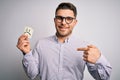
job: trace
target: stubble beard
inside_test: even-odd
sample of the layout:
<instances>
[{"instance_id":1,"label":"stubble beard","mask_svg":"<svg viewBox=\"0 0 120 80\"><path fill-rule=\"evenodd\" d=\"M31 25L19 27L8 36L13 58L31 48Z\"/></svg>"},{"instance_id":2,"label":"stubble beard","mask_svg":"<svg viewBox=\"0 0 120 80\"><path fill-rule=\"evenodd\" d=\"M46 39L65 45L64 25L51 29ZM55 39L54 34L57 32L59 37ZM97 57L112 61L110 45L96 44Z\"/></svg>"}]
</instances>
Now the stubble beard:
<instances>
[{"instance_id":1,"label":"stubble beard","mask_svg":"<svg viewBox=\"0 0 120 80\"><path fill-rule=\"evenodd\" d=\"M71 30L66 33L62 32L58 30L57 30L56 34L58 38L59 37L64 38L70 36L72 34L72 30Z\"/></svg>"}]
</instances>

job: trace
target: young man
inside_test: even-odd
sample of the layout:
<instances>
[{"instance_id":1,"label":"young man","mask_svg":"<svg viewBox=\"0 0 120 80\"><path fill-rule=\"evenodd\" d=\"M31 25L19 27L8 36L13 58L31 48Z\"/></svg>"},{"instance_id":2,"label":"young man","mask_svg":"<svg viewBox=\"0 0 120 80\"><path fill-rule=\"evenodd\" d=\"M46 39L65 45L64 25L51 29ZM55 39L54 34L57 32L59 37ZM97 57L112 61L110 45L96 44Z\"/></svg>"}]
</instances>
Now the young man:
<instances>
[{"instance_id":1,"label":"young man","mask_svg":"<svg viewBox=\"0 0 120 80\"><path fill-rule=\"evenodd\" d=\"M76 18L77 14L77 12L76 8L73 4L69 3L60 3L56 10L54 21L56 30L56 34L47 38L38 41L38 42L36 46L33 50L31 50L30 45L30 43L28 39L28 36L24 35L20 36L20 37L18 40L17 46L24 54L23 61L23 65L26 72L31 79L33 79L38 75L39 75L41 80L83 80L84 75L84 71L86 64L88 68L88 70L93 77L97 80L109 80L110 78L111 69L112 69L109 63L101 53L98 48L93 45L89 45L88 43L77 38L72 35L73 28L74 28L77 22Z\"/></svg>"}]
</instances>

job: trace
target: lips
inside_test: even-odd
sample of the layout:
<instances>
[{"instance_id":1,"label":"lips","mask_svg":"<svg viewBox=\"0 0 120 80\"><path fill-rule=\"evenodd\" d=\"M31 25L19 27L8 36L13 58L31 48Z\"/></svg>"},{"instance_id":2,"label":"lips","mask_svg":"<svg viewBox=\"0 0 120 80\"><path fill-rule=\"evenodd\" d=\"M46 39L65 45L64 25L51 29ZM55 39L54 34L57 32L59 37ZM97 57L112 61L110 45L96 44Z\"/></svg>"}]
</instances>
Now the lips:
<instances>
[{"instance_id":1,"label":"lips","mask_svg":"<svg viewBox=\"0 0 120 80\"><path fill-rule=\"evenodd\" d=\"M58 27L60 31L65 31L69 29L69 27L62 27L60 26Z\"/></svg>"}]
</instances>

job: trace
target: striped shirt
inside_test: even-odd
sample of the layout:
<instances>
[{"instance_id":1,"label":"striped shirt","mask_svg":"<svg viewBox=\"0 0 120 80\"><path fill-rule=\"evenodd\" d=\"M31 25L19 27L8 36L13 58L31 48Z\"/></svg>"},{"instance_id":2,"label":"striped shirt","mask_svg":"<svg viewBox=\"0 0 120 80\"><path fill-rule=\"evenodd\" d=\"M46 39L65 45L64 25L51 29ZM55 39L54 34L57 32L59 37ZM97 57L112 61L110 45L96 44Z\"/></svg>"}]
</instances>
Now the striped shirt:
<instances>
[{"instance_id":1,"label":"striped shirt","mask_svg":"<svg viewBox=\"0 0 120 80\"><path fill-rule=\"evenodd\" d=\"M77 48L84 47L85 47L89 44L88 43L77 38L73 36L70 36L70 37L66 39L64 43L60 43L55 35L54 36L50 36L50 37L39 40L36 45L35 48L25 55L24 54L23 61L23 65L26 72L28 76L32 79L33 79L38 75L40 76L40 80L83 80L85 67L86 65L88 68L88 70L93 77L94 78L97 80L109 80L110 76L111 70L112 69L109 63L102 54L95 64L92 64L84 61L83 58L83 51L77 51Z\"/></svg>"}]
</instances>

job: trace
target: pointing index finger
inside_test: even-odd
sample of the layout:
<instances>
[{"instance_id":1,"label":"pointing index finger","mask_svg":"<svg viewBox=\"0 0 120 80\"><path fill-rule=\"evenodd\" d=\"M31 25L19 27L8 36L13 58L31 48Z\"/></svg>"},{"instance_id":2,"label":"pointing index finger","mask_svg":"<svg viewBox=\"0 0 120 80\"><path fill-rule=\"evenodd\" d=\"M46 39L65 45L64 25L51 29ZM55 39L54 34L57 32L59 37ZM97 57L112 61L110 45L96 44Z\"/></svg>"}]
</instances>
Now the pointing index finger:
<instances>
[{"instance_id":1,"label":"pointing index finger","mask_svg":"<svg viewBox=\"0 0 120 80\"><path fill-rule=\"evenodd\" d=\"M90 48L86 47L82 47L84 48L77 48L77 51L86 51Z\"/></svg>"}]
</instances>

